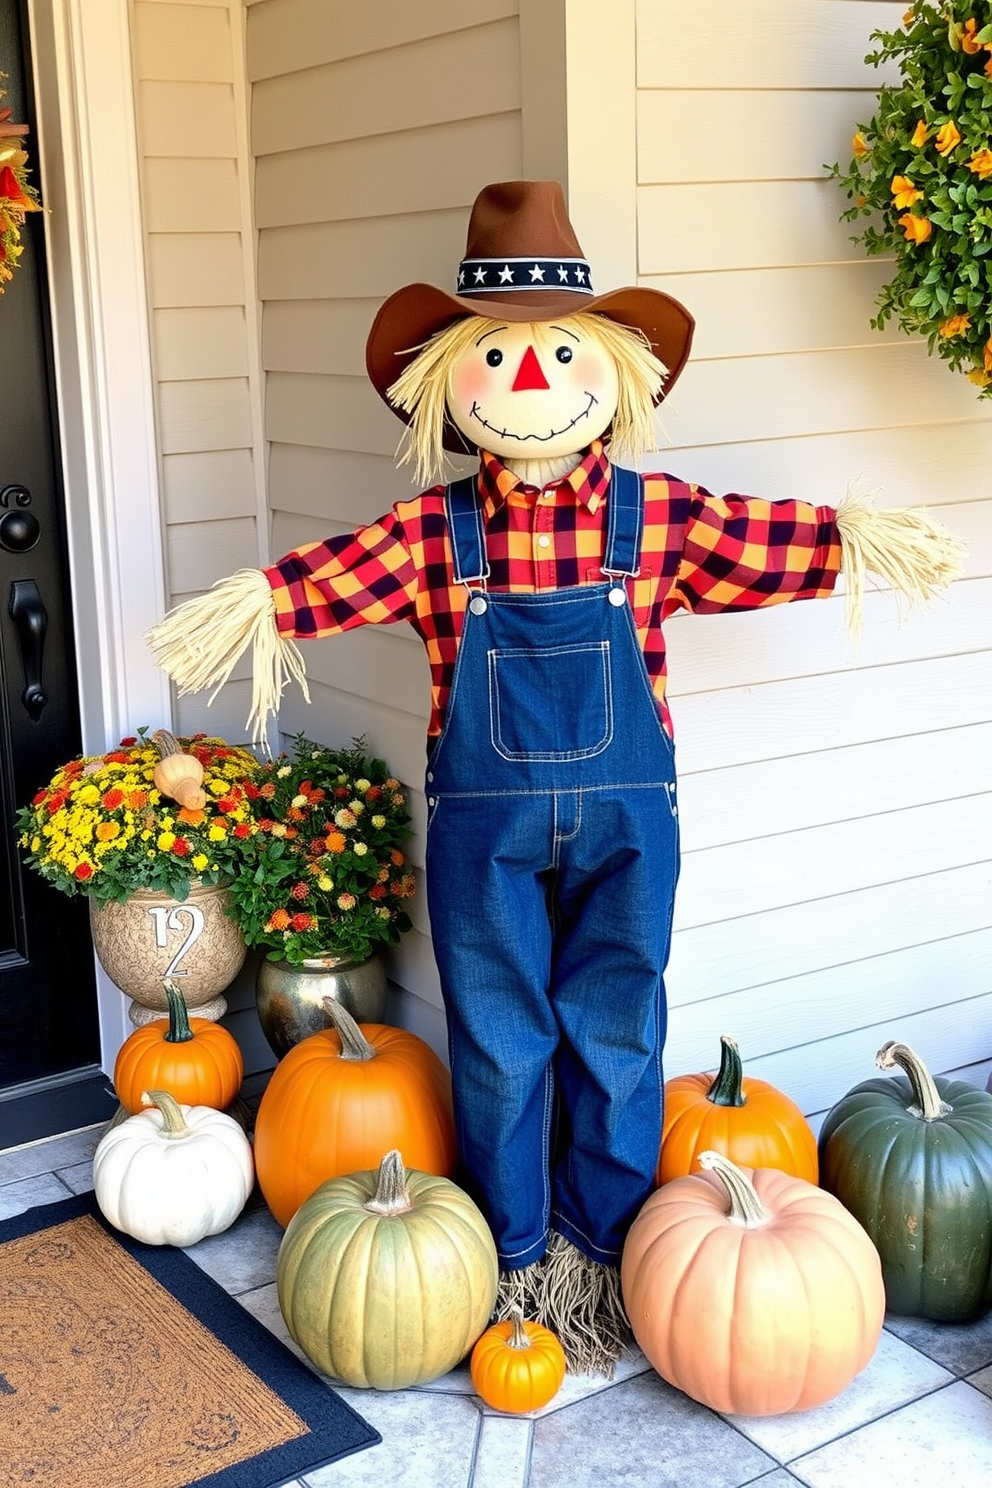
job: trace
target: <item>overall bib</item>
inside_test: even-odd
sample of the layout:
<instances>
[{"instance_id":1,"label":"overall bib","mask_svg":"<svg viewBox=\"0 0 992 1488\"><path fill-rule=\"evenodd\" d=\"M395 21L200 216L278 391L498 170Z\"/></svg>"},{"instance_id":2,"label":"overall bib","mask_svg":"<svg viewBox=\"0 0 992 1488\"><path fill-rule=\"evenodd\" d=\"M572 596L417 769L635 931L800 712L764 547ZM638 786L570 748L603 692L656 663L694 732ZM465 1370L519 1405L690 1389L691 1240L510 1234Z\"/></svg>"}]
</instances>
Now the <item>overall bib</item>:
<instances>
[{"instance_id":1,"label":"overall bib","mask_svg":"<svg viewBox=\"0 0 992 1488\"><path fill-rule=\"evenodd\" d=\"M427 878L432 935L446 1009L457 1131L467 1183L489 1220L504 1271L541 1259L552 1228L596 1262L616 1265L627 1230L653 1186L662 1126L663 1081L661 1059L666 1026L663 974L668 955L679 849L673 747L663 728L637 638L625 582L638 571L644 499L640 476L614 466L607 501L608 529L602 583L526 594L488 592L484 533L474 477L449 486L446 507L457 579L471 592L444 725L427 767Z\"/></svg>"}]
</instances>

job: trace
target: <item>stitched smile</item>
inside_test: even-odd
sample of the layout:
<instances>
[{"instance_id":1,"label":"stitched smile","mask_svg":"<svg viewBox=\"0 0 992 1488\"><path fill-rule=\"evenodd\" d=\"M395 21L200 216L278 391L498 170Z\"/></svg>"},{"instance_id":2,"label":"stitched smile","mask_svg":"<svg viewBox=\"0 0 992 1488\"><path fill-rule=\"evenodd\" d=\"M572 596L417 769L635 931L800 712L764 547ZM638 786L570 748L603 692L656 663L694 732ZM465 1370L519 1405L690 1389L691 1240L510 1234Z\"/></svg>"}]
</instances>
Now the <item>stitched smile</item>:
<instances>
[{"instance_id":1,"label":"stitched smile","mask_svg":"<svg viewBox=\"0 0 992 1488\"><path fill-rule=\"evenodd\" d=\"M539 442L546 442L568 432L588 416L598 401L593 394L587 392L588 404L569 424L559 429L552 429L546 434L519 434L507 429L498 429L481 416L478 403L473 403L469 416L476 420L486 429L502 438L516 439L522 442L534 441Z\"/></svg>"}]
</instances>

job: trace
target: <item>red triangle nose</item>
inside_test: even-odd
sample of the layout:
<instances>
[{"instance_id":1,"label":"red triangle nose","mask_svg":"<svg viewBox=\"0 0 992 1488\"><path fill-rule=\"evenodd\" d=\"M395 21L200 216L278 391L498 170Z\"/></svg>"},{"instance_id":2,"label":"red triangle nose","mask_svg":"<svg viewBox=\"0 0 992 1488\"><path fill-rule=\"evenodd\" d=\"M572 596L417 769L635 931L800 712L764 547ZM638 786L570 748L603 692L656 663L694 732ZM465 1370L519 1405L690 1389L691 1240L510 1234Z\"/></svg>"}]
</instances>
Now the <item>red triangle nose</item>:
<instances>
[{"instance_id":1,"label":"red triangle nose","mask_svg":"<svg viewBox=\"0 0 992 1488\"><path fill-rule=\"evenodd\" d=\"M548 390L549 385L544 375L533 347L529 345L524 355L512 386L512 391L531 390Z\"/></svg>"}]
</instances>

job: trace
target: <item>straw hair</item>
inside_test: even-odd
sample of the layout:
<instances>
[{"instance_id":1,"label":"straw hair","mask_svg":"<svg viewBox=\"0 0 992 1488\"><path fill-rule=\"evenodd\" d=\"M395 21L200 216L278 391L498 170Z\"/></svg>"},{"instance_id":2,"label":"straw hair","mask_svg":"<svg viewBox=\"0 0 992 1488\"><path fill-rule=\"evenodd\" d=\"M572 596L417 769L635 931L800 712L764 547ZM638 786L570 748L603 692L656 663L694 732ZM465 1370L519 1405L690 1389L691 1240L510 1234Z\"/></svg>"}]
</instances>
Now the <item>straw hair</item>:
<instances>
[{"instance_id":1,"label":"straw hair","mask_svg":"<svg viewBox=\"0 0 992 1488\"><path fill-rule=\"evenodd\" d=\"M391 402L411 417L398 463L415 463L417 481L425 486L444 478L446 455L443 442L451 371L478 338L505 323L482 316L468 316L432 336L387 392ZM634 459L655 448L653 413L666 371L643 332L594 313L581 312L554 322L595 340L613 355L618 370L619 394L610 437L611 457ZM546 345L552 334L550 323L534 322L535 342Z\"/></svg>"},{"instance_id":2,"label":"straw hair","mask_svg":"<svg viewBox=\"0 0 992 1488\"><path fill-rule=\"evenodd\" d=\"M277 715L282 692L292 678L298 682L308 703L310 699L302 656L295 642L278 634L273 593L265 574L259 569L242 569L214 584L209 591L174 608L145 636L157 662L175 683L180 696L212 688L208 703L212 703L244 652L252 648L252 695L247 725L252 742L266 744L266 724Z\"/></svg>"},{"instance_id":3,"label":"straw hair","mask_svg":"<svg viewBox=\"0 0 992 1488\"><path fill-rule=\"evenodd\" d=\"M851 492L839 504L836 520L842 546L841 571L845 580L845 609L849 633L857 639L862 629L864 595L868 573L877 575L912 604L929 600L962 572L964 544L924 510L904 509L878 510L866 494Z\"/></svg>"}]
</instances>

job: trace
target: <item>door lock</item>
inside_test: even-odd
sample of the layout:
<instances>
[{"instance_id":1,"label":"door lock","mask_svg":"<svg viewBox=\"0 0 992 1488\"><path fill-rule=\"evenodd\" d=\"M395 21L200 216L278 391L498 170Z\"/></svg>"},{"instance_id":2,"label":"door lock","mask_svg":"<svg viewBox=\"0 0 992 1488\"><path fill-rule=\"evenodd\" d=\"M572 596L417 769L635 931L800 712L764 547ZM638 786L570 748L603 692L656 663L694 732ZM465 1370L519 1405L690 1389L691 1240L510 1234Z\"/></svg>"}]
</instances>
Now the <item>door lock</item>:
<instances>
[{"instance_id":1,"label":"door lock","mask_svg":"<svg viewBox=\"0 0 992 1488\"><path fill-rule=\"evenodd\" d=\"M0 505L6 509L0 519L0 547L11 553L23 553L32 549L39 542L41 527L34 514L26 510L32 499L30 491L22 484L9 484L0 489Z\"/></svg>"}]
</instances>

